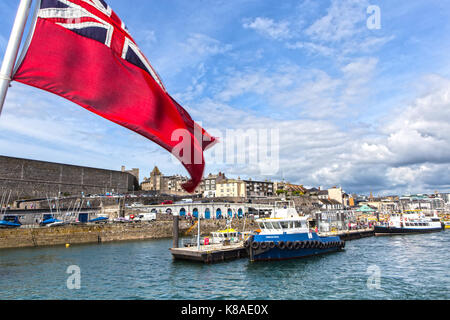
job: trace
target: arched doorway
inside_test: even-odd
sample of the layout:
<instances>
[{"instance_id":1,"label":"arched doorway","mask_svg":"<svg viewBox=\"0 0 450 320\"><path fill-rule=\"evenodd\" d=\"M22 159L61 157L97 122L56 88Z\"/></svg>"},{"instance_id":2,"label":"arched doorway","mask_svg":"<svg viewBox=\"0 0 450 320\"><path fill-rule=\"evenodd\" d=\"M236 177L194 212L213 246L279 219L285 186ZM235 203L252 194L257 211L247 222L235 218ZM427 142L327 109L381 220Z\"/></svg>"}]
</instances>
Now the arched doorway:
<instances>
[{"instance_id":1,"label":"arched doorway","mask_svg":"<svg viewBox=\"0 0 450 320\"><path fill-rule=\"evenodd\" d=\"M232 218L233 214L232 210L230 207L227 212L228 216L228 217Z\"/></svg>"},{"instance_id":2,"label":"arched doorway","mask_svg":"<svg viewBox=\"0 0 450 320\"><path fill-rule=\"evenodd\" d=\"M195 208L193 210L193 217L198 218L199 214L198 216L198 210L199 209Z\"/></svg>"},{"instance_id":3,"label":"arched doorway","mask_svg":"<svg viewBox=\"0 0 450 320\"><path fill-rule=\"evenodd\" d=\"M205 210L205 219L211 219L211 215L210 210L211 209L207 208Z\"/></svg>"},{"instance_id":4,"label":"arched doorway","mask_svg":"<svg viewBox=\"0 0 450 320\"><path fill-rule=\"evenodd\" d=\"M243 217L243 212L242 208L239 208L238 211L238 217L241 218Z\"/></svg>"},{"instance_id":5,"label":"arched doorway","mask_svg":"<svg viewBox=\"0 0 450 320\"><path fill-rule=\"evenodd\" d=\"M185 208L181 208L179 213L181 217L184 217L186 215L186 211Z\"/></svg>"},{"instance_id":6,"label":"arched doorway","mask_svg":"<svg viewBox=\"0 0 450 320\"><path fill-rule=\"evenodd\" d=\"M222 217L222 213L220 208L219 207L216 211L216 217L217 219L221 219Z\"/></svg>"}]
</instances>

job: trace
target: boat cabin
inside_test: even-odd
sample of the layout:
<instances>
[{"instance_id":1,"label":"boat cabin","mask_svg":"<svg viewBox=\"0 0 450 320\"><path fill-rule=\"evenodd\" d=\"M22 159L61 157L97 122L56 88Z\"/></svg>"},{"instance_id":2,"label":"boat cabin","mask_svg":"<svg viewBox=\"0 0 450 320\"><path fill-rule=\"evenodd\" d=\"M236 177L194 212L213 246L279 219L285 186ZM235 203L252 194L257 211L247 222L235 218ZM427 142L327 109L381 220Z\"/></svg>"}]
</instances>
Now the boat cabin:
<instances>
[{"instance_id":1,"label":"boat cabin","mask_svg":"<svg viewBox=\"0 0 450 320\"><path fill-rule=\"evenodd\" d=\"M212 244L221 244L229 242L232 243L238 242L240 241L239 232L233 229L225 229L227 230L222 230L214 232L211 233L211 240Z\"/></svg>"},{"instance_id":2,"label":"boat cabin","mask_svg":"<svg viewBox=\"0 0 450 320\"><path fill-rule=\"evenodd\" d=\"M294 233L309 232L308 221L306 217L300 217L298 218L284 219L278 218L274 218L260 219L256 221L259 226L261 231L260 234L271 234Z\"/></svg>"}]
</instances>

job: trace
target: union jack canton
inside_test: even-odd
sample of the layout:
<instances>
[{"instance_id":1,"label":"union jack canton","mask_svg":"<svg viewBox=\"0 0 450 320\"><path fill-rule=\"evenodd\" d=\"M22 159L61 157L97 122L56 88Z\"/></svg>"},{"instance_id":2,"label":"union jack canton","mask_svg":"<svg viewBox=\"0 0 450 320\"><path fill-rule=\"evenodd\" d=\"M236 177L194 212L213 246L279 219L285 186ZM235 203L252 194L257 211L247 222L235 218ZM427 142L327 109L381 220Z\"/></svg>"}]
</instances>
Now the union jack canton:
<instances>
[{"instance_id":1,"label":"union jack canton","mask_svg":"<svg viewBox=\"0 0 450 320\"><path fill-rule=\"evenodd\" d=\"M125 25L117 15L104 0L41 0L40 9L38 13L38 17L51 21L81 36L100 42L113 50L113 52L125 60L149 73L156 82L166 91L160 78L156 72L142 53L128 31Z\"/></svg>"}]
</instances>

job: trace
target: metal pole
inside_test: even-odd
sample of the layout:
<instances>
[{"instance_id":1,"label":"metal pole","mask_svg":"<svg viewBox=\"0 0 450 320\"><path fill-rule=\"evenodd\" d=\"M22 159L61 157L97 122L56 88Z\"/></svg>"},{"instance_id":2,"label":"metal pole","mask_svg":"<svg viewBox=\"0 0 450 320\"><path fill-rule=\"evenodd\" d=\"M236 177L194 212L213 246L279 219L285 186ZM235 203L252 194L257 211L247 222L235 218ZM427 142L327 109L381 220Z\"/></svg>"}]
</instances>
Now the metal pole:
<instances>
[{"instance_id":1,"label":"metal pole","mask_svg":"<svg viewBox=\"0 0 450 320\"><path fill-rule=\"evenodd\" d=\"M173 214L173 248L179 248L179 213L175 212Z\"/></svg>"},{"instance_id":2,"label":"metal pole","mask_svg":"<svg viewBox=\"0 0 450 320\"><path fill-rule=\"evenodd\" d=\"M9 85L12 79L11 79L20 46L23 34L25 28L32 2L32 0L21 0L19 6L5 54L1 69L0 70L0 116L1 114Z\"/></svg>"},{"instance_id":3,"label":"metal pole","mask_svg":"<svg viewBox=\"0 0 450 320\"><path fill-rule=\"evenodd\" d=\"M197 247L199 251L200 249L200 219L201 221L200 217L200 213L198 216L198 230L197 243Z\"/></svg>"}]
</instances>

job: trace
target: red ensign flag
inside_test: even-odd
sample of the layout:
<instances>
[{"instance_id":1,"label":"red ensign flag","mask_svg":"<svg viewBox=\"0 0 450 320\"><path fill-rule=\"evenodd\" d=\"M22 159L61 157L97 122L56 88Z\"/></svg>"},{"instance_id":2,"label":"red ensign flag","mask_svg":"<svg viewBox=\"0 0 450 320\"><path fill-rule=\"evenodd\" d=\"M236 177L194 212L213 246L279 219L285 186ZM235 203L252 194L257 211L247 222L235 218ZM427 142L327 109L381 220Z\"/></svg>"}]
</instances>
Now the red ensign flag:
<instances>
[{"instance_id":1,"label":"red ensign flag","mask_svg":"<svg viewBox=\"0 0 450 320\"><path fill-rule=\"evenodd\" d=\"M107 119L130 129L150 139L174 154L184 164L192 179L182 187L192 193L201 181L205 165L203 151L217 141L191 119L188 113L167 93L159 77L131 37L124 24L103 0L41 0L33 36L24 58L14 76L13 80L48 91L63 97Z\"/></svg>"}]
</instances>

